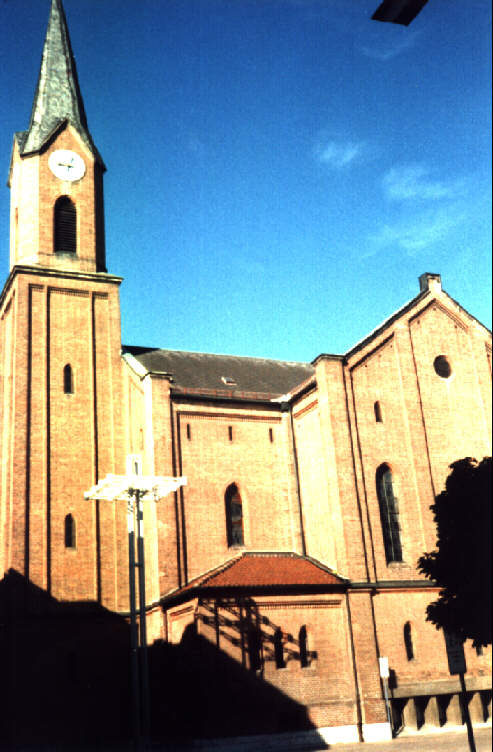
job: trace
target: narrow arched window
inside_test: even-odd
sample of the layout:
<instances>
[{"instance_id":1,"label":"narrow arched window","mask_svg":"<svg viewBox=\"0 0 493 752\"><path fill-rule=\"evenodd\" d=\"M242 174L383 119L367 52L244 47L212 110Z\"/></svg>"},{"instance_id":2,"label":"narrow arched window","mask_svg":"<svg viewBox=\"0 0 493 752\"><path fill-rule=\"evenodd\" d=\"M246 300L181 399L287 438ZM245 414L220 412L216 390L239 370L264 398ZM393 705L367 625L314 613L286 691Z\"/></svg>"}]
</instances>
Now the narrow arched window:
<instances>
[{"instance_id":1,"label":"narrow arched window","mask_svg":"<svg viewBox=\"0 0 493 752\"><path fill-rule=\"evenodd\" d=\"M407 660L410 661L414 659L414 648L413 644L411 627L411 623L409 621L405 623L403 632L405 648L406 652Z\"/></svg>"},{"instance_id":2,"label":"narrow arched window","mask_svg":"<svg viewBox=\"0 0 493 752\"><path fill-rule=\"evenodd\" d=\"M77 249L76 236L76 228L77 222L76 209L74 204L68 196L63 196L57 199L54 209L54 247L55 253L70 253L75 254Z\"/></svg>"},{"instance_id":3,"label":"narrow arched window","mask_svg":"<svg viewBox=\"0 0 493 752\"><path fill-rule=\"evenodd\" d=\"M76 532L75 521L72 515L68 514L65 518L64 524L64 528L65 548L76 548Z\"/></svg>"},{"instance_id":4,"label":"narrow arched window","mask_svg":"<svg viewBox=\"0 0 493 752\"><path fill-rule=\"evenodd\" d=\"M376 482L380 513L384 546L387 563L402 561L402 549L400 537L400 532L398 508L398 502L394 493L392 473L388 465L384 464L378 468L376 475Z\"/></svg>"},{"instance_id":5,"label":"narrow arched window","mask_svg":"<svg viewBox=\"0 0 493 752\"><path fill-rule=\"evenodd\" d=\"M65 364L63 371L63 388L65 394L72 394L74 390L73 387L73 374L72 369L70 364Z\"/></svg>"},{"instance_id":6,"label":"narrow arched window","mask_svg":"<svg viewBox=\"0 0 493 752\"><path fill-rule=\"evenodd\" d=\"M226 521L228 546L240 545L244 545L243 524L243 510L241 497L238 488L235 483L228 487L225 495Z\"/></svg>"},{"instance_id":7,"label":"narrow arched window","mask_svg":"<svg viewBox=\"0 0 493 752\"><path fill-rule=\"evenodd\" d=\"M383 422L382 411L381 405L379 401L374 402L374 408L375 420L378 424Z\"/></svg>"},{"instance_id":8,"label":"narrow arched window","mask_svg":"<svg viewBox=\"0 0 493 752\"><path fill-rule=\"evenodd\" d=\"M260 630L251 624L247 633L247 644L250 668L253 671L258 671L262 666L262 643Z\"/></svg>"},{"instance_id":9,"label":"narrow arched window","mask_svg":"<svg viewBox=\"0 0 493 752\"><path fill-rule=\"evenodd\" d=\"M302 625L300 628L298 638L299 642L299 646L300 662L302 668L305 668L309 666L308 634L306 625Z\"/></svg>"},{"instance_id":10,"label":"narrow arched window","mask_svg":"<svg viewBox=\"0 0 493 752\"><path fill-rule=\"evenodd\" d=\"M276 667L277 669L285 668L286 664L284 658L284 645L283 634L281 628L277 628L274 634L274 655Z\"/></svg>"}]
</instances>

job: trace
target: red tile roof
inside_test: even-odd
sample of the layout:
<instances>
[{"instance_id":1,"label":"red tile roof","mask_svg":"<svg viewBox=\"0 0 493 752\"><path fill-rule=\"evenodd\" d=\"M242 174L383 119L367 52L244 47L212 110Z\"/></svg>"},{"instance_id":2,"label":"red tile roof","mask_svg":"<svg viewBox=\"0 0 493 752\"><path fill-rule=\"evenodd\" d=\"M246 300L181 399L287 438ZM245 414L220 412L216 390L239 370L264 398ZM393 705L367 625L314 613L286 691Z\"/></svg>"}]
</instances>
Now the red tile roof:
<instances>
[{"instance_id":1,"label":"red tile roof","mask_svg":"<svg viewBox=\"0 0 493 752\"><path fill-rule=\"evenodd\" d=\"M290 586L320 586L341 585L345 584L345 580L335 574L327 567L311 557L302 556L294 553L258 553L244 552L238 556L225 562L212 570L196 578L180 590L170 593L169 596L173 596L196 589L213 588L251 588L266 587L270 588Z\"/></svg>"}]
</instances>

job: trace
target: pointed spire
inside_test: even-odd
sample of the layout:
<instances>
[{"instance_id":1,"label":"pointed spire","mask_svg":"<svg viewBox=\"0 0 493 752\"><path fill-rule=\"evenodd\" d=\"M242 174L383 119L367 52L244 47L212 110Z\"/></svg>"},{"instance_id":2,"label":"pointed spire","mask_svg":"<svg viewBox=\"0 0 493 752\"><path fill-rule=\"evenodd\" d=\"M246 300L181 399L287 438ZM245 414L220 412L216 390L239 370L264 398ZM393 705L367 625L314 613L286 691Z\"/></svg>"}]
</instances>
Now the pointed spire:
<instances>
[{"instance_id":1,"label":"pointed spire","mask_svg":"<svg viewBox=\"0 0 493 752\"><path fill-rule=\"evenodd\" d=\"M89 133L73 55L65 16L61 0L52 0L49 21L43 50L39 77L34 99L29 128L20 137L21 153L26 154L39 151L60 125L67 121L72 124L92 151L100 159Z\"/></svg>"}]
</instances>

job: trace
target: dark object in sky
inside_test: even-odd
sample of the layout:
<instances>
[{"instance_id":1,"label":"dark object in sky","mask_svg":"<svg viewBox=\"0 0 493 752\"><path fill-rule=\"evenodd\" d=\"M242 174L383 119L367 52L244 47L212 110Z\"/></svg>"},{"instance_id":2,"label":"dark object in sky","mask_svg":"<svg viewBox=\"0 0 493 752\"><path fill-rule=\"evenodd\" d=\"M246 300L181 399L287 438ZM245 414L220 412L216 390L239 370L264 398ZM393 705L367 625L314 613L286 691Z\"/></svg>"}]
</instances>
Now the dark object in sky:
<instances>
[{"instance_id":1,"label":"dark object in sky","mask_svg":"<svg viewBox=\"0 0 493 752\"><path fill-rule=\"evenodd\" d=\"M479 463L471 458L465 458L450 464L452 471L446 481L445 490L436 496L435 503L431 507L437 527L437 539L436 550L424 554L418 561L418 570L440 587L439 598L427 606L427 620L439 627L457 635L461 640L472 639L475 648L492 644L492 618L491 595L492 582L491 561L492 539L492 457L486 457Z\"/></svg>"},{"instance_id":2,"label":"dark object in sky","mask_svg":"<svg viewBox=\"0 0 493 752\"><path fill-rule=\"evenodd\" d=\"M408 26L422 9L428 0L383 0L372 16L373 20L396 23Z\"/></svg>"}]
</instances>

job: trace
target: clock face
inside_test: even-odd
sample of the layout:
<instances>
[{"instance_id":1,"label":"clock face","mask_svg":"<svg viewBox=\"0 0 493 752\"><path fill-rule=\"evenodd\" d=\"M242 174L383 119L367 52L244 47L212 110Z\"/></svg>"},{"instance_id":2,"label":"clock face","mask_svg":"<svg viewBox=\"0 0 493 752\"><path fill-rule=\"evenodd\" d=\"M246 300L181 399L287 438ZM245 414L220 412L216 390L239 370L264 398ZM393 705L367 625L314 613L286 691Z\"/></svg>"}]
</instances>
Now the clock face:
<instances>
[{"instance_id":1,"label":"clock face","mask_svg":"<svg viewBox=\"0 0 493 752\"><path fill-rule=\"evenodd\" d=\"M48 162L49 167L55 176L62 180L69 181L75 181L80 179L84 176L86 169L85 163L81 157L73 151L67 150L55 150L50 156Z\"/></svg>"}]
</instances>

